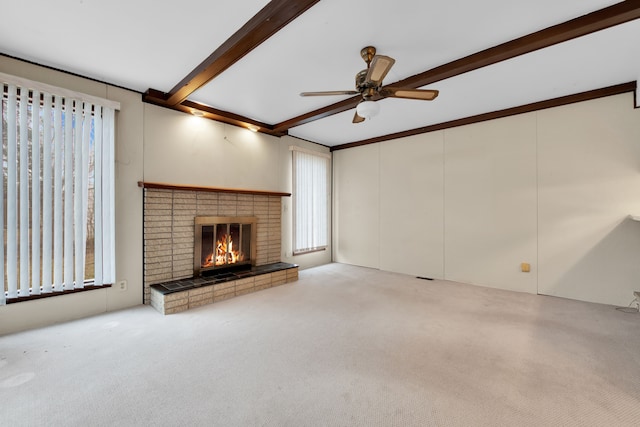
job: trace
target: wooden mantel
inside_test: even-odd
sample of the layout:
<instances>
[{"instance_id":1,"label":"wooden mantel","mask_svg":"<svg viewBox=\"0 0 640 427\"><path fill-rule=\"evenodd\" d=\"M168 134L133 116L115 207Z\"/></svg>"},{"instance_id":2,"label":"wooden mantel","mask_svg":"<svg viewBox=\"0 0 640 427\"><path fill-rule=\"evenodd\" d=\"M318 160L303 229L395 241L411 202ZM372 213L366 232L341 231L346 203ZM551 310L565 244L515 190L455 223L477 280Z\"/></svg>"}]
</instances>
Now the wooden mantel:
<instances>
[{"instance_id":1,"label":"wooden mantel","mask_svg":"<svg viewBox=\"0 0 640 427\"><path fill-rule=\"evenodd\" d=\"M159 183L139 181L138 186L142 188L175 190L196 191L233 193L259 195L289 197L291 193L267 191L258 190L236 189L201 186L173 185L175 184Z\"/></svg>"}]
</instances>

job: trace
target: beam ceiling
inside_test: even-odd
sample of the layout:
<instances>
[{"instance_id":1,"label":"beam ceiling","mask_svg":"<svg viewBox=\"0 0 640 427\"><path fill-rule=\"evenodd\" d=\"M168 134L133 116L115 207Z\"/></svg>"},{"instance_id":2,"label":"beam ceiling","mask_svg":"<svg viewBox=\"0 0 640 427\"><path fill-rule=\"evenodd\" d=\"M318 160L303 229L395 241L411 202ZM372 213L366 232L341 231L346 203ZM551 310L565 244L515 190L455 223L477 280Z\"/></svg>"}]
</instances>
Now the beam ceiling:
<instances>
[{"instance_id":1,"label":"beam ceiling","mask_svg":"<svg viewBox=\"0 0 640 427\"><path fill-rule=\"evenodd\" d=\"M318 2L320 0L273 0L167 93L150 89L143 95L143 101L184 112L201 111L208 118L278 136L286 135L290 128L324 118L354 108L361 99L359 95L326 106L276 124L263 123L235 114L192 102L187 99L194 91L205 85ZM640 0L628 0L490 48L387 85L388 88L399 87L419 88L449 78L598 31L640 18ZM433 126L406 131L412 134L430 131ZM376 138L375 142L396 138L396 133ZM361 145L365 141L357 141L354 145Z\"/></svg>"},{"instance_id":2,"label":"beam ceiling","mask_svg":"<svg viewBox=\"0 0 640 427\"><path fill-rule=\"evenodd\" d=\"M191 94L223 72L315 4L320 0L272 0L198 66L186 76L167 93L152 89L147 90L143 97L143 101L166 107L188 112L198 106L184 104ZM245 127L259 128L260 131L272 134L286 134L286 130L282 132L273 132L273 127L238 115L207 107L203 111L206 117Z\"/></svg>"}]
</instances>

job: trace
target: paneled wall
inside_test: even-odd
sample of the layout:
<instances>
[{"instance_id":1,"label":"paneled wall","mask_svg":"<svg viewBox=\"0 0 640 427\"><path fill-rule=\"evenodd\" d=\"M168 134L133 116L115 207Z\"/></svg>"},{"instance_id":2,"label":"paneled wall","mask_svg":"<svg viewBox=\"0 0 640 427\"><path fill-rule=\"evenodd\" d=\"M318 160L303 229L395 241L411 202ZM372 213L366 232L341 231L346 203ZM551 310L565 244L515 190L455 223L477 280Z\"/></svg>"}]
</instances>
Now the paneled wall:
<instances>
[{"instance_id":1,"label":"paneled wall","mask_svg":"<svg viewBox=\"0 0 640 427\"><path fill-rule=\"evenodd\" d=\"M363 266L379 266L380 239L379 234L380 219L379 162L379 145L368 145L362 147L341 151L333 158L334 202L334 246L341 249L334 253L333 261Z\"/></svg>"},{"instance_id":2,"label":"paneled wall","mask_svg":"<svg viewBox=\"0 0 640 427\"><path fill-rule=\"evenodd\" d=\"M640 289L640 222L629 219L628 214L640 214L640 109L632 109L633 95L627 94L538 113L538 169L539 227L538 240L540 269L538 289L540 293L564 297L584 296L588 300L627 306L633 298L632 291Z\"/></svg>"},{"instance_id":3,"label":"paneled wall","mask_svg":"<svg viewBox=\"0 0 640 427\"><path fill-rule=\"evenodd\" d=\"M445 173L444 247L445 267L445 277L450 280L520 291L535 293L537 276L536 229L536 115L532 113L450 129L444 131ZM522 262L530 263L533 268L530 273L523 274L519 269Z\"/></svg>"},{"instance_id":4,"label":"paneled wall","mask_svg":"<svg viewBox=\"0 0 640 427\"><path fill-rule=\"evenodd\" d=\"M438 278L444 278L444 259L442 250L444 235L442 227L443 215L444 168L443 163L443 133L432 133L421 136L380 143L380 158L386 160L380 164L380 268L388 271L403 272L419 276Z\"/></svg>"},{"instance_id":5,"label":"paneled wall","mask_svg":"<svg viewBox=\"0 0 640 427\"><path fill-rule=\"evenodd\" d=\"M334 260L409 274L459 281L479 285L626 306L640 287L640 222L629 220L628 214L640 214L640 109L633 109L633 94L629 93L372 145L334 151ZM530 263L531 273L520 272L521 263Z\"/></svg>"}]
</instances>

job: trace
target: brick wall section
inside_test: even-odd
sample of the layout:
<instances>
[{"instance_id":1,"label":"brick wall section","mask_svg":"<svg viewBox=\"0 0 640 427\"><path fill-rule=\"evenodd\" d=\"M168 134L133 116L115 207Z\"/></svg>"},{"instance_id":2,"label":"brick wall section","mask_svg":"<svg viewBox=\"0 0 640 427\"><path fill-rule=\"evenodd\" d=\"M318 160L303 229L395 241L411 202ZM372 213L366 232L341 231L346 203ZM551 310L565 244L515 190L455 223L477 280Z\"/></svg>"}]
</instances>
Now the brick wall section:
<instances>
[{"instance_id":1,"label":"brick wall section","mask_svg":"<svg viewBox=\"0 0 640 427\"><path fill-rule=\"evenodd\" d=\"M144 303L149 304L151 300L150 285L168 281L193 277L194 235L194 217L199 216L253 216L257 218L256 266L281 261L281 196L255 195L198 191L170 190L144 188Z\"/></svg>"}]
</instances>

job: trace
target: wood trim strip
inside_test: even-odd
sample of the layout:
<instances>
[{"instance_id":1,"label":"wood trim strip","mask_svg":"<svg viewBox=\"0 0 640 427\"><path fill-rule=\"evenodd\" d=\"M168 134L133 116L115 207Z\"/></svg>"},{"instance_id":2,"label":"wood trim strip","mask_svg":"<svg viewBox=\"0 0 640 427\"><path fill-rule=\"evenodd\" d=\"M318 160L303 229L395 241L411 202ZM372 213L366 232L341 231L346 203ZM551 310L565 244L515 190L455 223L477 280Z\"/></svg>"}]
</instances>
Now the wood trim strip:
<instances>
[{"instance_id":1,"label":"wood trim strip","mask_svg":"<svg viewBox=\"0 0 640 427\"><path fill-rule=\"evenodd\" d=\"M216 192L229 193L247 194L256 195L290 197L292 193L268 191L256 190L239 189L223 188L203 186L173 185L175 184L172 184L138 181L138 187L142 188L190 191Z\"/></svg>"},{"instance_id":2,"label":"wood trim strip","mask_svg":"<svg viewBox=\"0 0 640 427\"><path fill-rule=\"evenodd\" d=\"M155 101L170 106L178 105L194 92L227 69L311 7L320 0L272 0L235 33L220 46L207 58L185 77L172 89Z\"/></svg>"},{"instance_id":3,"label":"wood trim strip","mask_svg":"<svg viewBox=\"0 0 640 427\"><path fill-rule=\"evenodd\" d=\"M627 0L562 23L490 48L385 86L383 87L401 87L417 88L525 54L595 32L640 18L640 0ZM356 96L290 119L272 126L277 131L285 131L293 127L317 120L354 108L360 100L360 96Z\"/></svg>"},{"instance_id":4,"label":"wood trim strip","mask_svg":"<svg viewBox=\"0 0 640 427\"><path fill-rule=\"evenodd\" d=\"M482 114L454 120L424 127L414 129L381 136L377 137L331 147L331 151L341 150L415 135L430 132L497 119L520 114L576 103L629 92L636 91L636 81L622 84L552 99Z\"/></svg>"}]
</instances>

